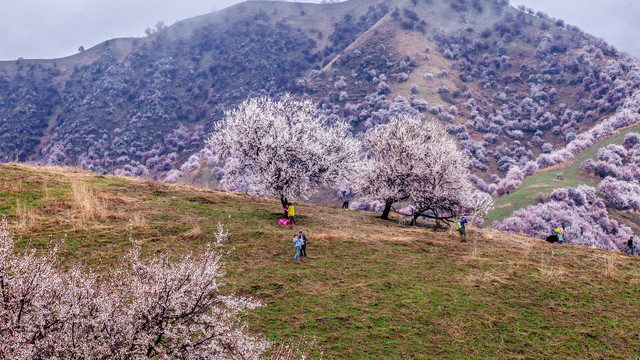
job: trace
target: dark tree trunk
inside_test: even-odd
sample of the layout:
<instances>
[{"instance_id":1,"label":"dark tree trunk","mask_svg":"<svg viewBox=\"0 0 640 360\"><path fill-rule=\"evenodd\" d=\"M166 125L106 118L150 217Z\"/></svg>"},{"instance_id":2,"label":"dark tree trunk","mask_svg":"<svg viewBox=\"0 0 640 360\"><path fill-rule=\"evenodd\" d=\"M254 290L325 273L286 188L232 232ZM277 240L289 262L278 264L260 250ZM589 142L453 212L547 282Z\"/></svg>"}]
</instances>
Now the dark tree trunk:
<instances>
[{"instance_id":1,"label":"dark tree trunk","mask_svg":"<svg viewBox=\"0 0 640 360\"><path fill-rule=\"evenodd\" d=\"M411 221L410 226L416 226L417 224L417 218L421 215L419 214L414 214Z\"/></svg>"},{"instance_id":2,"label":"dark tree trunk","mask_svg":"<svg viewBox=\"0 0 640 360\"><path fill-rule=\"evenodd\" d=\"M386 201L388 202L385 203L385 207L383 212L381 216L381 218L387 220L389 219L389 215L393 202Z\"/></svg>"}]
</instances>

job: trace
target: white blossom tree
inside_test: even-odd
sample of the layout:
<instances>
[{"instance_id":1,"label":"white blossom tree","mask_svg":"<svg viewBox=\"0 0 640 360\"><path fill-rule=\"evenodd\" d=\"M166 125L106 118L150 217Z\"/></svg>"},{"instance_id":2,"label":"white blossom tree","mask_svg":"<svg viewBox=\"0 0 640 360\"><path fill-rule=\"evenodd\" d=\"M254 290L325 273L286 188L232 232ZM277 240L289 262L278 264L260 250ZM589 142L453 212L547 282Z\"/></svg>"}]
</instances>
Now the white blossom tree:
<instances>
[{"instance_id":1,"label":"white blossom tree","mask_svg":"<svg viewBox=\"0 0 640 360\"><path fill-rule=\"evenodd\" d=\"M250 186L249 192L260 195L275 195L283 199L287 197L300 197L307 198L315 188L325 184L332 186L352 180L358 164L359 142L352 137L345 122L326 124L316 113L316 106L310 100L300 101L295 100L289 95L285 95L278 101L266 98L251 99L244 102L236 109L226 112L224 120L216 124L215 130L207 142L214 149L217 161L225 163L222 185L226 186L241 181Z\"/></svg>"},{"instance_id":2,"label":"white blossom tree","mask_svg":"<svg viewBox=\"0 0 640 360\"><path fill-rule=\"evenodd\" d=\"M382 219L387 219L393 204L399 201L410 201L414 224L417 217L422 216L448 221L460 215L474 212L471 196L474 189L468 179L467 168L468 160L458 148L455 142L438 123L409 115L402 115L391 120L388 124L379 126L365 136L363 146L371 152L359 180L360 192L363 196L385 202L385 208L382 214Z\"/></svg>"},{"instance_id":3,"label":"white blossom tree","mask_svg":"<svg viewBox=\"0 0 640 360\"><path fill-rule=\"evenodd\" d=\"M220 261L221 253L211 248L199 255L188 255L176 262L163 257L155 257L143 262L140 257L140 245L136 243L121 262L108 275L98 276L78 265L67 271L59 270L57 245L44 254L36 254L35 250L14 251L15 241L9 233L5 218L0 224L0 340L0 359L261 359L272 344L263 338L249 335L239 315L245 310L261 306L259 302L248 298L222 294L220 277L225 273ZM271 359L286 359L305 358L304 348L284 345L274 351ZM226 239L227 235L220 225L213 248Z\"/></svg>"}]
</instances>

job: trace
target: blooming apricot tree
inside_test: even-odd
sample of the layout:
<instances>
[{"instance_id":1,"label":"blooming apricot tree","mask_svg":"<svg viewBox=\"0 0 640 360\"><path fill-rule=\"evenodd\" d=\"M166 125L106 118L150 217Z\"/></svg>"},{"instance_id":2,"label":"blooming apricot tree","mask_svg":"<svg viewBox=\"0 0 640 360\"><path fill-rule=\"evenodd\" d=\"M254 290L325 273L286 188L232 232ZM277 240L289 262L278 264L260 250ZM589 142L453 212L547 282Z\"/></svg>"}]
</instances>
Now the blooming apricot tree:
<instances>
[{"instance_id":1,"label":"blooming apricot tree","mask_svg":"<svg viewBox=\"0 0 640 360\"><path fill-rule=\"evenodd\" d=\"M411 203L414 220L419 216L423 216L448 221L468 211L471 203L470 198L473 187L468 179L467 168L468 159L463 155L452 138L448 136L444 128L434 121L427 121L415 116L402 115L393 119L387 124L379 126L365 136L364 147L371 152L360 177L360 193L371 199L382 201L386 204L381 218L387 219L392 206L397 201L407 201Z\"/></svg>"},{"instance_id":2,"label":"blooming apricot tree","mask_svg":"<svg viewBox=\"0 0 640 360\"><path fill-rule=\"evenodd\" d=\"M214 149L217 161L225 162L224 168L225 174L222 180L223 187L242 181L249 186L249 192L261 195L274 195L282 197L308 197L315 188L325 184L332 185L349 181L354 173L358 163L359 143L349 133L347 124L341 122L326 124L320 117L316 116L316 106L310 100L300 101L295 100L289 95L285 95L278 101L266 98L252 99L246 101L237 108L226 112L224 120L216 124L215 130L207 142Z\"/></svg>"}]
</instances>

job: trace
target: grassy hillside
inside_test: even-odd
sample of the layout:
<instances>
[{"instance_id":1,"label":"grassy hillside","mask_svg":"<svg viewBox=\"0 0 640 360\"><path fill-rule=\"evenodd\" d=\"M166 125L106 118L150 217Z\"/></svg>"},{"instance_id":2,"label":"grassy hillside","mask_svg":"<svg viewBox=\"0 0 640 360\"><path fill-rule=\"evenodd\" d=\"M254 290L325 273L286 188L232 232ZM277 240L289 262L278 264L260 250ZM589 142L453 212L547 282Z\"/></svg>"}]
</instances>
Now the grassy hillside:
<instances>
[{"instance_id":1,"label":"grassy hillside","mask_svg":"<svg viewBox=\"0 0 640 360\"><path fill-rule=\"evenodd\" d=\"M486 218L486 223L490 224L494 221L501 221L508 217L516 210L536 203L536 198L540 192L546 196L556 188L573 187L584 184L597 188L601 178L585 173L579 169L584 160L596 158L598 150L610 144L621 144L626 134L630 132L640 133L640 127L634 126L623 130L617 134L596 143L586 150L578 154L573 158L563 163L537 173L523 180L522 184L514 191L497 199L494 208ZM640 230L637 217L632 214L624 214L611 210L617 219L629 225L636 231ZM562 180L558 179L558 173L562 173Z\"/></svg>"},{"instance_id":2,"label":"grassy hillside","mask_svg":"<svg viewBox=\"0 0 640 360\"><path fill-rule=\"evenodd\" d=\"M280 213L277 200L88 173L71 169L37 168L13 164L0 166L0 211L6 213L14 233L22 238L21 245L44 246L52 239L66 239L62 249L64 267L80 260L103 271L128 248L128 218L134 221L133 236L142 241L145 253L167 252L174 255L201 250L213 235L217 222L224 222L232 234L227 258L228 290L261 299L266 306L247 315L251 330L274 339L316 339L315 352L323 351L325 359L522 358L628 358L640 355L640 310L637 298L640 288L640 259L577 246L550 245L538 240L486 230L471 229L471 243L459 244L455 233L436 232L427 228L410 228L382 220L372 213L339 210L335 207L296 204L299 226L294 228L275 225ZM309 239L308 259L293 261L292 235L299 230L305 231Z\"/></svg>"}]
</instances>

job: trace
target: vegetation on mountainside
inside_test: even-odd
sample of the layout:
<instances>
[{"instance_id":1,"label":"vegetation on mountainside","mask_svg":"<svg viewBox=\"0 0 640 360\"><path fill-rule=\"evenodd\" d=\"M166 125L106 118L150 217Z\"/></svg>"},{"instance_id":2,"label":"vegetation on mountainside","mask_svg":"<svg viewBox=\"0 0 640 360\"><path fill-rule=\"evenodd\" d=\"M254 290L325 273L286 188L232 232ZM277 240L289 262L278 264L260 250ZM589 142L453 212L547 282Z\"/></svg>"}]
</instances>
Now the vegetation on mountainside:
<instances>
[{"instance_id":1,"label":"vegetation on mountainside","mask_svg":"<svg viewBox=\"0 0 640 360\"><path fill-rule=\"evenodd\" d=\"M586 150L578 154L573 158L561 164L535 174L523 180L522 184L515 190L497 199L493 210L489 212L485 220L489 225L495 221L501 221L508 217L516 210L530 205L534 205L545 198L550 192L556 189L566 187L576 187L583 184L593 187L597 187L600 180L596 177L582 170L581 166L586 160L596 158L599 150L611 144L622 144L625 137L630 133L640 133L640 128L636 127L621 130L619 134L607 138L594 144ZM640 231L637 218L631 213L625 214L610 210L614 218L623 220L622 222L629 226L636 232ZM627 219L620 219L622 214Z\"/></svg>"},{"instance_id":2,"label":"vegetation on mountainside","mask_svg":"<svg viewBox=\"0 0 640 360\"><path fill-rule=\"evenodd\" d=\"M384 1L374 5L356 0L337 4L244 3L218 13L192 19L151 33L149 38L111 41L67 59L35 62L27 60L0 63L0 138L20 140L1 142L2 160L34 160L49 164L77 165L101 173L120 173L172 180L195 169L210 158L203 141L223 112L249 97L280 95L287 91L316 98L327 116L347 119L358 133L387 122L390 117L404 113L431 115L446 123L470 157L476 185L487 192L496 191L496 183L512 166L522 167L540 155L562 147L578 135L617 111L638 85L634 61L626 58L607 44L542 13L508 7L506 1L482 0Z\"/></svg>"},{"instance_id":3,"label":"vegetation on mountainside","mask_svg":"<svg viewBox=\"0 0 640 360\"><path fill-rule=\"evenodd\" d=\"M639 310L636 295L640 290L640 259L579 246L548 244L539 240L487 230L470 229L471 244L460 244L455 233L435 232L429 228L403 227L365 212L340 211L335 207L296 204L300 224L294 228L275 225L280 213L278 200L95 174L70 169L30 167L16 164L0 165L0 209L7 214L12 231L22 239L18 246L46 247L52 239L67 238L60 248L65 268L80 260L105 272L129 248L128 219L133 218L133 237L141 242L144 256L164 252L174 259L189 251L202 252L214 235L217 222L222 220L230 231L227 261L227 291L258 298L267 305L246 315L251 331L276 340L305 338L317 340L313 350L328 359L415 358L627 358L640 355ZM308 258L294 262L291 236L302 229L309 239Z\"/></svg>"}]
</instances>

